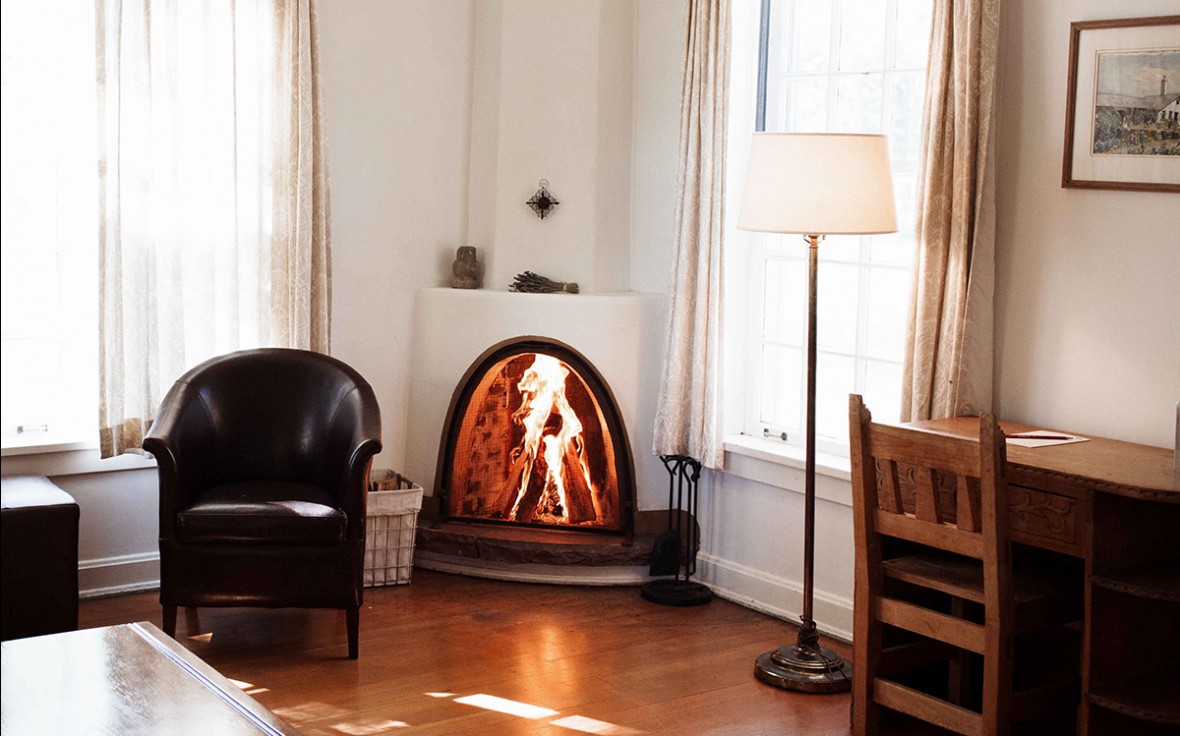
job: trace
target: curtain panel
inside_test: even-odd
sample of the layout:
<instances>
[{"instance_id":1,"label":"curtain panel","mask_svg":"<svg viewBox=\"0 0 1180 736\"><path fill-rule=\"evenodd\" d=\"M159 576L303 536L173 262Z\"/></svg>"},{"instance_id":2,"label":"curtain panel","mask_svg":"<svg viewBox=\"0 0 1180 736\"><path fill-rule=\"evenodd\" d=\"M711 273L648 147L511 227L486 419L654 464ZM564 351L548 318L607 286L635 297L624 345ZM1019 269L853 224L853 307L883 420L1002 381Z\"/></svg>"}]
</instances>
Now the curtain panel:
<instances>
[{"instance_id":1,"label":"curtain panel","mask_svg":"<svg viewBox=\"0 0 1180 736\"><path fill-rule=\"evenodd\" d=\"M241 0L235 3L98 0L96 21L99 136L99 282L100 444L103 458L139 449L165 391L188 368L214 355L240 349L272 345L328 352L330 308L328 195L316 52L314 11L311 0Z\"/></svg>"},{"instance_id":2,"label":"curtain panel","mask_svg":"<svg viewBox=\"0 0 1180 736\"><path fill-rule=\"evenodd\" d=\"M1000 0L934 0L929 61L924 107L916 230L918 243L911 293L903 371L902 422L985 412L991 410L993 363L993 297L995 260L994 129Z\"/></svg>"},{"instance_id":3,"label":"curtain panel","mask_svg":"<svg viewBox=\"0 0 1180 736\"><path fill-rule=\"evenodd\" d=\"M711 468L721 468L724 457L720 401L722 356L722 268L726 150L731 24L729 0L689 0L680 118L673 272L664 360L653 441L655 453L689 455Z\"/></svg>"}]
</instances>

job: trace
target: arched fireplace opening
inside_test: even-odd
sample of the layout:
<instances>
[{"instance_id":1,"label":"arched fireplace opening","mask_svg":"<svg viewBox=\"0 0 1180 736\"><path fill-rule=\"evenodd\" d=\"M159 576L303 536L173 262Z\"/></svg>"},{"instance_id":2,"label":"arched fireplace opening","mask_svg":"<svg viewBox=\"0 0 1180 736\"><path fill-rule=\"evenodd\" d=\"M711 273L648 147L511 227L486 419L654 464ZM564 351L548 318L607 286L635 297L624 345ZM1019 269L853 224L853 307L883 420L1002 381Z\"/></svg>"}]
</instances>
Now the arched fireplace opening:
<instances>
[{"instance_id":1,"label":"arched fireplace opening","mask_svg":"<svg viewBox=\"0 0 1180 736\"><path fill-rule=\"evenodd\" d=\"M467 370L453 396L441 440L435 494L447 519L495 524L631 534L635 492L632 458L624 424L609 386L586 357L564 343L542 337L521 337L492 346Z\"/></svg>"}]
</instances>

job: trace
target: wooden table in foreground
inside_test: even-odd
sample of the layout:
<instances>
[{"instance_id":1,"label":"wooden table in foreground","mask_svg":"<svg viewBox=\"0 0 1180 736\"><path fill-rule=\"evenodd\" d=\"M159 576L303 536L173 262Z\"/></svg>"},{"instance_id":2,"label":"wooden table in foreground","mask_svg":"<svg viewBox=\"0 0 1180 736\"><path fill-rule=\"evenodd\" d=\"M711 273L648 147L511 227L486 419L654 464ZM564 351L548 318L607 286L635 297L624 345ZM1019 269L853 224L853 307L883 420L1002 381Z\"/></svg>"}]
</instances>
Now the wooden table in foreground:
<instances>
[{"instance_id":1,"label":"wooden table in foreground","mask_svg":"<svg viewBox=\"0 0 1180 736\"><path fill-rule=\"evenodd\" d=\"M268 734L273 736L294 735L298 732L150 623L143 622L4 642L2 646L2 700L0 728L5 736L91 733L104 734L215 734L228 736Z\"/></svg>"},{"instance_id":2,"label":"wooden table in foreground","mask_svg":"<svg viewBox=\"0 0 1180 736\"><path fill-rule=\"evenodd\" d=\"M1088 442L1031 448L1009 445L1007 449L1011 534L1013 541L1085 559L1086 582L1079 734L1175 734L1180 723L1180 551L1180 478L1174 470L1174 452L1164 449L1091 436ZM906 426L941 434L978 439L978 418L956 418L912 423ZM1045 428L1001 421L1001 428L1009 434Z\"/></svg>"}]
</instances>

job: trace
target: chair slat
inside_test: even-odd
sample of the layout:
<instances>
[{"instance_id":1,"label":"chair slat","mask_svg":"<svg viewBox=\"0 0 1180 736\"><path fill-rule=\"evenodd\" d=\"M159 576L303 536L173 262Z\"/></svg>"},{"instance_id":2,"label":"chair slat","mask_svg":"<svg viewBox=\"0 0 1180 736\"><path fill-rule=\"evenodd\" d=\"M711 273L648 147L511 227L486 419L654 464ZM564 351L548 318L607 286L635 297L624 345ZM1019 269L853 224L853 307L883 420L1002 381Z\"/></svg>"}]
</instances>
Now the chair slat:
<instances>
[{"instance_id":1,"label":"chair slat","mask_svg":"<svg viewBox=\"0 0 1180 736\"><path fill-rule=\"evenodd\" d=\"M934 638L960 648L980 654L985 653L985 630L984 626L933 611L923 607L895 599L883 596L877 599L877 618L884 623L901 628L930 638Z\"/></svg>"},{"instance_id":2,"label":"chair slat","mask_svg":"<svg viewBox=\"0 0 1180 736\"><path fill-rule=\"evenodd\" d=\"M956 496L956 526L961 530L973 532L981 532L979 483L977 479L966 476L960 475L957 477Z\"/></svg>"},{"instance_id":3,"label":"chair slat","mask_svg":"<svg viewBox=\"0 0 1180 736\"><path fill-rule=\"evenodd\" d=\"M878 678L874 681L873 695L875 701L882 705L967 736L982 736L983 722L980 714L942 700L889 680Z\"/></svg>"},{"instance_id":4,"label":"chair slat","mask_svg":"<svg viewBox=\"0 0 1180 736\"><path fill-rule=\"evenodd\" d=\"M937 468L961 475L980 476L980 462L978 445L975 441L916 429L877 424L872 424L872 456L902 463L931 468Z\"/></svg>"},{"instance_id":5,"label":"chair slat","mask_svg":"<svg viewBox=\"0 0 1180 736\"><path fill-rule=\"evenodd\" d=\"M891 513L903 513L903 507L899 485L897 464L888 460L879 460L877 464L878 480L878 501L880 507Z\"/></svg>"},{"instance_id":6,"label":"chair slat","mask_svg":"<svg viewBox=\"0 0 1180 736\"><path fill-rule=\"evenodd\" d=\"M942 521L938 500L938 489L931 469L924 467L914 467L915 485L915 516L920 520L940 525Z\"/></svg>"},{"instance_id":7,"label":"chair slat","mask_svg":"<svg viewBox=\"0 0 1180 736\"><path fill-rule=\"evenodd\" d=\"M983 575L980 562L947 555L936 556L932 553L885 560L882 566L887 577L945 593L954 597L978 603L984 603Z\"/></svg>"},{"instance_id":8,"label":"chair slat","mask_svg":"<svg viewBox=\"0 0 1180 736\"><path fill-rule=\"evenodd\" d=\"M920 522L913 517L876 510L875 521L878 531L882 534L907 540L978 559L983 558L983 544L982 535L963 533L951 526Z\"/></svg>"}]
</instances>

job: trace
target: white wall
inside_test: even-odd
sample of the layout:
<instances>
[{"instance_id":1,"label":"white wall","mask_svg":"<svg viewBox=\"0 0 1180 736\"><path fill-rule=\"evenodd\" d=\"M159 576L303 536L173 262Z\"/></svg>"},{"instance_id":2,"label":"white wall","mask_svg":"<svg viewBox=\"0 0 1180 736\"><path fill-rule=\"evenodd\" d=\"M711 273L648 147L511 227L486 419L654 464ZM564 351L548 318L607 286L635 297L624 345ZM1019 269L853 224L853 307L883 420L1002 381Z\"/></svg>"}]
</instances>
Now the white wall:
<instances>
[{"instance_id":1,"label":"white wall","mask_svg":"<svg viewBox=\"0 0 1180 736\"><path fill-rule=\"evenodd\" d=\"M635 32L634 123L631 162L631 286L632 290L666 293L670 284L673 244L680 97L687 4L684 0L640 0L635 6Z\"/></svg>"},{"instance_id":2,"label":"white wall","mask_svg":"<svg viewBox=\"0 0 1180 736\"><path fill-rule=\"evenodd\" d=\"M633 4L628 0L487 0L477 3L470 193L471 215L468 243L477 247L486 263L485 288L505 290L517 273L528 269L563 281L577 281L585 292L621 291L629 287L630 166L632 111ZM561 203L543 222L525 205L543 178L550 182L550 193Z\"/></svg>"},{"instance_id":3,"label":"white wall","mask_svg":"<svg viewBox=\"0 0 1180 736\"><path fill-rule=\"evenodd\" d=\"M411 374L422 367L414 363L409 343L415 288L447 283L456 247L465 243L474 14L471 0L423 0L396 2L352 0L319 4L320 57L328 146L332 217L333 322L332 353L359 370L373 386L382 411L384 450L375 462L380 467L403 467L408 426L408 391Z\"/></svg>"},{"instance_id":4,"label":"white wall","mask_svg":"<svg viewBox=\"0 0 1180 736\"><path fill-rule=\"evenodd\" d=\"M1057 0L1006 3L1004 15L997 193L996 355L995 390L999 416L1075 431L1165 447L1173 447L1176 403L1180 398L1180 194L1070 189L1060 188L1066 98L1069 25L1072 21L1161 15L1178 12L1175 0L1138 0L1113 3L1103 0Z\"/></svg>"}]
</instances>

